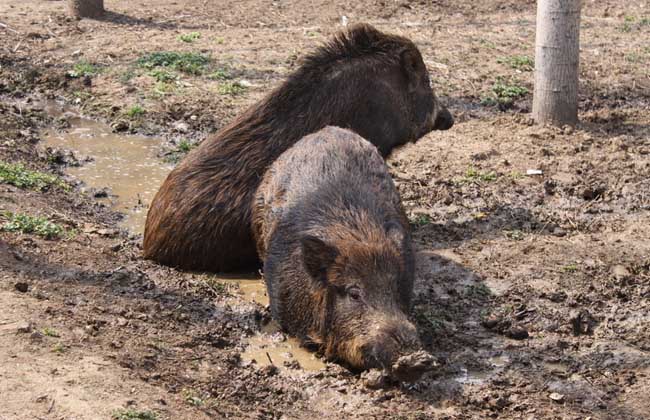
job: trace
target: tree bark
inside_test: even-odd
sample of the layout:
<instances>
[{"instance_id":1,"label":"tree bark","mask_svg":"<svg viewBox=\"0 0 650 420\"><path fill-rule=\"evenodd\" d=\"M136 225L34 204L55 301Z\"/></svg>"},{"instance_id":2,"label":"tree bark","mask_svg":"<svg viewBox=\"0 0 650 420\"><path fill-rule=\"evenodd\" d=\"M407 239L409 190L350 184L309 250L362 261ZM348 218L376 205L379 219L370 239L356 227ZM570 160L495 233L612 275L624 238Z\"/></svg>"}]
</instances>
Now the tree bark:
<instances>
[{"instance_id":1,"label":"tree bark","mask_svg":"<svg viewBox=\"0 0 650 420\"><path fill-rule=\"evenodd\" d=\"M538 0L537 17L535 67L535 81L533 105L533 118L539 123L550 123L558 125L568 124L573 125L578 122L579 34L581 0Z\"/></svg>"},{"instance_id":2,"label":"tree bark","mask_svg":"<svg viewBox=\"0 0 650 420\"><path fill-rule=\"evenodd\" d=\"M97 18L102 16L104 12L103 0L68 0L68 9L71 16L77 18Z\"/></svg>"}]
</instances>

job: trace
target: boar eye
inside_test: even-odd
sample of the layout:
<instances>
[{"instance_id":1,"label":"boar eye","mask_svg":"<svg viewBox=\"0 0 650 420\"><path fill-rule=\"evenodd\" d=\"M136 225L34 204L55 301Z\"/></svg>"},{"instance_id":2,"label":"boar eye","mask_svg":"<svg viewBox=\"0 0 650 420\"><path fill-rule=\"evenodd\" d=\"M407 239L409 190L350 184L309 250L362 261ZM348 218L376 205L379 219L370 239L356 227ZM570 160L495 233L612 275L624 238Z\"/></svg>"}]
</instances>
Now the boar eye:
<instances>
[{"instance_id":1,"label":"boar eye","mask_svg":"<svg viewBox=\"0 0 650 420\"><path fill-rule=\"evenodd\" d=\"M350 298L355 301L359 301L361 298L361 290L357 287L351 287L347 289L347 293Z\"/></svg>"}]
</instances>

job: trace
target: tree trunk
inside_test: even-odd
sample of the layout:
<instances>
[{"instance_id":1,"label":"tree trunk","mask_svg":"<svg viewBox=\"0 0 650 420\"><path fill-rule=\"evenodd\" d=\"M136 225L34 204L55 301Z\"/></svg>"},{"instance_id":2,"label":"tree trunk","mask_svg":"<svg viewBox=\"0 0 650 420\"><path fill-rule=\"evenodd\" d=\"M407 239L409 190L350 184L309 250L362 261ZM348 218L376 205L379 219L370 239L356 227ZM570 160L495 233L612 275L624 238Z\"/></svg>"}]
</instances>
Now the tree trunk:
<instances>
[{"instance_id":1,"label":"tree trunk","mask_svg":"<svg viewBox=\"0 0 650 420\"><path fill-rule=\"evenodd\" d=\"M68 7L70 15L76 18L97 18L102 16L104 12L103 0L68 0Z\"/></svg>"},{"instance_id":2,"label":"tree trunk","mask_svg":"<svg viewBox=\"0 0 650 420\"><path fill-rule=\"evenodd\" d=\"M552 123L558 125L568 124L573 125L578 122L578 112L579 31L581 0L538 0L537 17L535 67L535 81L533 105L533 118L539 123Z\"/></svg>"}]
</instances>

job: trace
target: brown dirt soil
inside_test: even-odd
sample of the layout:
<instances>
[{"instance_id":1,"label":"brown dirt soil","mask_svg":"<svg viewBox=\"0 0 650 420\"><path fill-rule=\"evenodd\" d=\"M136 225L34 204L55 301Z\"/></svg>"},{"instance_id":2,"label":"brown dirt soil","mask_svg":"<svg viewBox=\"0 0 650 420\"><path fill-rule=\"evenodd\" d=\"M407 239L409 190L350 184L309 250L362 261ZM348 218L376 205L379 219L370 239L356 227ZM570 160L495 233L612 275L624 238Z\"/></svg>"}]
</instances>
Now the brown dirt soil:
<instances>
[{"instance_id":1,"label":"brown dirt soil","mask_svg":"<svg viewBox=\"0 0 650 420\"><path fill-rule=\"evenodd\" d=\"M268 310L208 275L179 272L141 259L140 238L116 228L118 216L68 178L73 189L53 186L40 192L0 183L0 205L3 225L9 211L45 216L67 229L61 239L0 231L0 419L106 419L127 413L143 419L149 410L158 419L238 418L515 419L650 419L650 95L650 11L646 1L584 1L581 54L580 126L573 128L537 127L529 120L533 75L526 60L511 60L512 56L533 56L535 3L511 0L306 2L291 0L245 0L229 4L183 0L108 1L105 19L75 21L66 17L63 1L3 0L0 9L0 161L21 162L32 169L63 175L66 168L39 145L42 128L65 130L66 120L43 112L43 100L56 98L120 130L159 135L168 141L161 155L177 147L181 140L200 141L266 93L296 65L300 56L341 28L342 16L412 38L422 50L437 93L448 103L457 123L451 131L434 133L395 152L388 163L413 223L419 254L414 317L428 350L441 359L442 367L417 383L384 390L366 390L360 377L332 363L320 371L278 371L241 358L247 339L269 322ZM163 50L206 53L212 59L201 74L155 73L137 64L145 53ZM494 104L492 89L498 83L529 89L510 103ZM88 76L70 77L70 71L84 72L80 62L92 65ZM201 33L192 43L179 40L180 34ZM527 169L542 169L543 175L527 176Z\"/></svg>"}]
</instances>

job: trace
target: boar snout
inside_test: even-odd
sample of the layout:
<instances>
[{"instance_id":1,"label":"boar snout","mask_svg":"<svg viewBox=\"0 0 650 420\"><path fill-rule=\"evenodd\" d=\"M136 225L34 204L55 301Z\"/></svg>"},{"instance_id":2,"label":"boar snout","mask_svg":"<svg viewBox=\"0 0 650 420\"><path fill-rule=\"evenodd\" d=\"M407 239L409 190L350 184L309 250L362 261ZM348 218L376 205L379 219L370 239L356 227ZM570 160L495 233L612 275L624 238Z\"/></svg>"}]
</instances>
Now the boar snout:
<instances>
[{"instance_id":1,"label":"boar snout","mask_svg":"<svg viewBox=\"0 0 650 420\"><path fill-rule=\"evenodd\" d=\"M454 124L454 119L453 117L447 108L443 106L438 113L435 114L435 119L433 123L433 130L447 130L451 128Z\"/></svg>"},{"instance_id":2,"label":"boar snout","mask_svg":"<svg viewBox=\"0 0 650 420\"><path fill-rule=\"evenodd\" d=\"M415 326L406 320L400 320L386 323L384 327L379 327L379 332L373 341L365 349L367 354L365 358L368 362L367 368L377 368L390 370L392 365L397 362L400 356L420 349L421 346Z\"/></svg>"}]
</instances>

